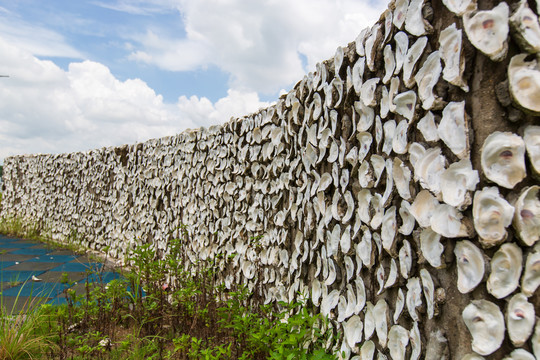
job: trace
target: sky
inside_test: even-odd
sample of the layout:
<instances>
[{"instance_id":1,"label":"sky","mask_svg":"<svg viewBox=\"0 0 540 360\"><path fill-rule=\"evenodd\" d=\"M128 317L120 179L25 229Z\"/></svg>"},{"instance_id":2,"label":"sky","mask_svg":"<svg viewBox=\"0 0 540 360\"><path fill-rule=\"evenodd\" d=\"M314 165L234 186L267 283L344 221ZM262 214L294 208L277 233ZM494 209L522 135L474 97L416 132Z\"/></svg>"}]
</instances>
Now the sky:
<instances>
[{"instance_id":1,"label":"sky","mask_svg":"<svg viewBox=\"0 0 540 360\"><path fill-rule=\"evenodd\" d=\"M281 93L289 91L306 73L314 71L316 63L332 57L338 46L345 46L356 38L362 29L374 24L387 6L387 1L378 0L0 0L0 74L10 77L0 77L0 165L7 156L32 153L63 153L138 142L179 133L185 129L224 123L232 117L247 115L271 104Z\"/></svg>"}]
</instances>

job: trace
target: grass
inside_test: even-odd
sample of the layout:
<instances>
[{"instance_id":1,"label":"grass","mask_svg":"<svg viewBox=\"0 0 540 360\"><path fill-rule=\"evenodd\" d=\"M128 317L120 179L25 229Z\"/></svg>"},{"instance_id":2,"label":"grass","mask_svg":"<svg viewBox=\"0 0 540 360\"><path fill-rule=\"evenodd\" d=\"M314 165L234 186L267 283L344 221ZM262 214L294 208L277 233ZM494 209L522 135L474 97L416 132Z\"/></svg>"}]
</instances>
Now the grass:
<instances>
[{"instance_id":1,"label":"grass","mask_svg":"<svg viewBox=\"0 0 540 360\"><path fill-rule=\"evenodd\" d=\"M25 300L20 311L16 312L15 305L9 310L4 306L3 297L0 296L0 359L12 360L25 359L41 359L43 353L47 350L51 350L56 347L46 325L49 320L49 315L47 315L46 307L39 298L32 298ZM15 302L16 304L19 300L20 291Z\"/></svg>"},{"instance_id":2,"label":"grass","mask_svg":"<svg viewBox=\"0 0 540 360\"><path fill-rule=\"evenodd\" d=\"M67 304L59 306L33 304L18 324L1 336L7 340L0 343L0 359L190 359L336 359L326 351L340 337L332 333L328 320L319 315L314 315L308 300L290 304L261 305L257 298L243 286L228 291L216 281L218 269L212 261L201 261L188 271L184 269L183 245L187 239L185 228L181 228L181 238L170 238L167 256L158 257L152 245L146 244L133 249L129 259L133 270L125 272L123 278L104 283L86 284L84 294L78 295L72 290L66 289ZM11 218L7 224L0 222L0 232L7 228L14 236L24 231L39 237L43 236L36 227L26 226L22 221ZM3 355L8 349L13 355Z\"/></svg>"}]
</instances>

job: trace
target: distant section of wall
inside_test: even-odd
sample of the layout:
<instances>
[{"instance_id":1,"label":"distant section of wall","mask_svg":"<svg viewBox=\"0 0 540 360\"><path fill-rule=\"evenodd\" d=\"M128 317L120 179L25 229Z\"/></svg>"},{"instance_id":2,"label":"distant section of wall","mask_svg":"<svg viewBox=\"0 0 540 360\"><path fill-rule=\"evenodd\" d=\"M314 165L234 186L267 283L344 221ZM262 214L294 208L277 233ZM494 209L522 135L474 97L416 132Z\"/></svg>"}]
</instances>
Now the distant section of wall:
<instances>
[{"instance_id":1,"label":"distant section of wall","mask_svg":"<svg viewBox=\"0 0 540 360\"><path fill-rule=\"evenodd\" d=\"M540 47L537 8L529 9L527 3L455 0L402 0L393 2L377 24L361 32L354 42L337 50L334 58L321 63L274 106L228 123L134 145L69 154L17 156L5 159L3 216L15 215L46 224L59 241L74 237L85 239L84 245L97 250L107 247L120 259L138 244L152 243L161 251L167 251L167 238L183 223L192 235L184 250L189 260L215 258L226 286L240 282L261 293L264 302L292 301L303 291L319 311L330 316L339 340L334 350L344 350L348 357L363 350L362 359L370 359L370 347L378 358L475 359L473 351L491 359L522 358L524 351L540 355L540 325L535 323L539 309L540 207L538 179L540 134L539 69L535 59Z\"/></svg>"}]
</instances>

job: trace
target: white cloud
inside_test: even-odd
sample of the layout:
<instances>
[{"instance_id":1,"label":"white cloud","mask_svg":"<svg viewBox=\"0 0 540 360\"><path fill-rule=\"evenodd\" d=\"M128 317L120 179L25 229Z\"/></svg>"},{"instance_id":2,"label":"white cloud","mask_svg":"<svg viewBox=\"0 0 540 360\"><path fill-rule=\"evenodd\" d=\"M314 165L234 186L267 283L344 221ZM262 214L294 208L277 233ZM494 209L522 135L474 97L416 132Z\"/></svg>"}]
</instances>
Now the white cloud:
<instances>
[{"instance_id":1,"label":"white cloud","mask_svg":"<svg viewBox=\"0 0 540 360\"><path fill-rule=\"evenodd\" d=\"M63 70L50 61L39 60L27 51L9 43L0 37L0 68L11 75L0 80L0 160L9 155L29 153L54 153L78 151L139 141L175 134L186 128L194 128L227 121L232 116L240 116L256 110L266 104L260 102L256 93L246 94L230 90L227 96L213 104L206 98L180 98L177 104L166 104L158 94L140 79L119 80L113 76L108 68L102 64L89 61L71 63L67 72Z\"/></svg>"},{"instance_id":2,"label":"white cloud","mask_svg":"<svg viewBox=\"0 0 540 360\"><path fill-rule=\"evenodd\" d=\"M308 70L314 70L316 62L330 58L334 53L338 45L344 45L353 40L364 27L372 25L387 5L384 1L375 2L375 6L367 0L268 0L264 1L242 0L231 0L224 2L217 2L213 0L178 0L178 9L181 13L187 36L179 39L156 38L148 34L140 41L141 49L133 52L131 58L157 65L163 69L177 71L193 70L202 65L213 64L231 74L231 84L232 88L267 93L275 93L281 88L289 86L300 79L304 72L299 54L305 55L308 62Z\"/></svg>"},{"instance_id":3,"label":"white cloud","mask_svg":"<svg viewBox=\"0 0 540 360\"><path fill-rule=\"evenodd\" d=\"M16 43L19 47L24 49L37 56L56 57L63 57L77 59L81 59L85 57L77 50L66 42L63 36L57 32L48 29L35 24L29 23L22 20L16 15L4 9L6 11L0 11L0 33L4 39L12 43Z\"/></svg>"},{"instance_id":4,"label":"white cloud","mask_svg":"<svg viewBox=\"0 0 540 360\"><path fill-rule=\"evenodd\" d=\"M227 97L225 97L212 104L210 100L205 97L192 96L188 99L185 95L180 97L178 103L178 107L181 113L185 115L196 123L203 126L207 126L228 121L232 117L236 117L250 114L255 112L270 105L270 103L260 101L257 93L251 92L247 93L229 89Z\"/></svg>"}]
</instances>

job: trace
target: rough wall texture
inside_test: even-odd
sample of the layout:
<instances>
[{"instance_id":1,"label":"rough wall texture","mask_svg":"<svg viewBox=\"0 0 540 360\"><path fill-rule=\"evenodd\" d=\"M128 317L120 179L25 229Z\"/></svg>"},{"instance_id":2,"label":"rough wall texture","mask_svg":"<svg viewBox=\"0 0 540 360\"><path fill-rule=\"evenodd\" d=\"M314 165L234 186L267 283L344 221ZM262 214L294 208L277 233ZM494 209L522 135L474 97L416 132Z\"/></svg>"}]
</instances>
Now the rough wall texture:
<instances>
[{"instance_id":1,"label":"rough wall texture","mask_svg":"<svg viewBox=\"0 0 540 360\"><path fill-rule=\"evenodd\" d=\"M360 33L355 42L337 50L334 58L320 64L272 107L228 123L134 145L61 155L14 156L5 160L3 215L16 215L44 223L60 241L77 235L90 249L110 246L113 255L122 259L135 245L149 242L166 252L168 236L184 223L192 235L184 250L190 260L216 258L224 284L244 283L261 294L264 301L293 300L301 290L317 310L329 315L341 339L336 346L350 356L362 350L362 359L372 359L370 348L379 358L474 359L473 351L492 359L539 357L540 328L534 324L539 309L540 249L535 245L540 233L540 204L537 185L538 155L539 72L534 56L540 48L536 4L496 2L402 0L391 4L378 23Z\"/></svg>"}]
</instances>

